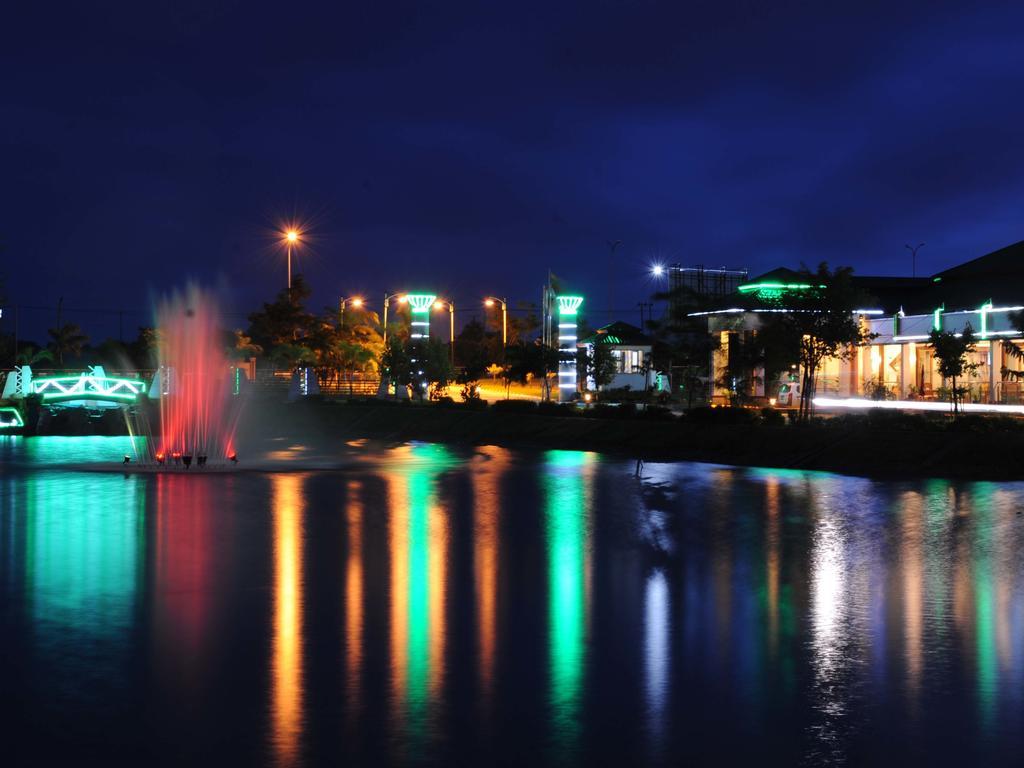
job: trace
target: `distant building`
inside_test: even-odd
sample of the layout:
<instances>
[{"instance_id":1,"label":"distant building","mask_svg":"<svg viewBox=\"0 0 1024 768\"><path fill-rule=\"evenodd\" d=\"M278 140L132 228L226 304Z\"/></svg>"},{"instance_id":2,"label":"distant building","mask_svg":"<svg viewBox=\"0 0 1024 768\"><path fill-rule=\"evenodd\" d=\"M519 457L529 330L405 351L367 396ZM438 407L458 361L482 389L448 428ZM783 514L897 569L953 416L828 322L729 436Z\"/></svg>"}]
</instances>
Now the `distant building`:
<instances>
[{"instance_id":1,"label":"distant building","mask_svg":"<svg viewBox=\"0 0 1024 768\"><path fill-rule=\"evenodd\" d=\"M973 362L979 365L966 383L969 402L1018 404L1022 402L1021 384L1004 371L1021 369L1020 361L1004 353L1002 343L1005 339L1024 350L1024 340L1013 322L1013 314L1024 310L1024 240L929 277L853 276L853 283L871 297L870 305L858 309L858 317L874 338L854 351L849 360L827 359L817 373L816 396L841 398L862 397L923 400L940 399L939 390L945 386L927 341L932 328L960 333L969 325L978 340ZM731 393L721 382L729 361L730 346L741 334L756 334L766 314L784 309L786 293L799 289L806 276L782 267L743 283L731 294L720 299L712 309L690 313L690 317L707 319L707 331L719 340L719 347L712 355L714 399L723 402ZM760 383L750 395L772 397L779 392Z\"/></svg>"},{"instance_id":2,"label":"distant building","mask_svg":"<svg viewBox=\"0 0 1024 768\"><path fill-rule=\"evenodd\" d=\"M739 286L748 281L748 271L744 269L730 269L726 268L708 269L702 265L686 266L679 264L672 264L667 268L669 287L669 310L670 316L678 317L696 301L711 297L724 297L735 293Z\"/></svg>"},{"instance_id":3,"label":"distant building","mask_svg":"<svg viewBox=\"0 0 1024 768\"><path fill-rule=\"evenodd\" d=\"M601 328L578 342L577 347L586 350L588 355L592 354L593 347L598 344L610 350L611 356L616 362L616 371L610 383L604 389L622 389L627 388L636 391L659 388L659 375L651 369L652 340L638 328L623 322L615 322ZM598 390L594 382L590 380L586 382L586 389Z\"/></svg>"}]
</instances>

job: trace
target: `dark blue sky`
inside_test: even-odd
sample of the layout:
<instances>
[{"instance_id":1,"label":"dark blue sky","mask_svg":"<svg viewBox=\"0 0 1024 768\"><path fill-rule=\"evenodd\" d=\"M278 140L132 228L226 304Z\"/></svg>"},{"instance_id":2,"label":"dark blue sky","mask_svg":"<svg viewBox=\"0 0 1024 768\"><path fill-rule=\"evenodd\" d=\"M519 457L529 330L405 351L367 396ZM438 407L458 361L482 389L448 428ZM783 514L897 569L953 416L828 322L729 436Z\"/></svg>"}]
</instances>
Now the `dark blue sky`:
<instances>
[{"instance_id":1,"label":"dark blue sky","mask_svg":"<svg viewBox=\"0 0 1024 768\"><path fill-rule=\"evenodd\" d=\"M535 301L549 267L586 295L592 313L607 306L607 239L620 239L614 302L628 320L653 287L644 272L651 261L748 267L753 273L799 262L852 264L860 274L910 272L904 243L924 241L918 271L930 273L1024 238L1020 207L1024 181L1024 9L992 4L904 4L648 3L611 3L278 3L267 7L244 2L20 4L3 12L0 261L9 297L30 305L136 309L149 307L150 296L192 277L225 286L233 310L248 309L283 286L286 267L271 235L276 224L293 216L308 223L315 242L299 255L297 267L316 285L315 308L346 294L422 288L453 295L462 310L487 293ZM117 333L116 317L68 313L96 337ZM23 315L37 336L53 320L49 312Z\"/></svg>"}]
</instances>

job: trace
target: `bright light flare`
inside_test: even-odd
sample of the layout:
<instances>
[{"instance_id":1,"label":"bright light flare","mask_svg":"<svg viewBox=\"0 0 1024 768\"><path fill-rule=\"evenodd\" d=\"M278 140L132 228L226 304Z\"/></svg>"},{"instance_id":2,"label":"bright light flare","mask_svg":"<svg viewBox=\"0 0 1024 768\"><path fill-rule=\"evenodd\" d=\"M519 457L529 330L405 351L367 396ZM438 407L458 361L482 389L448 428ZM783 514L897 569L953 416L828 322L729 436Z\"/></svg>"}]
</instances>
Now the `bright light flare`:
<instances>
[{"instance_id":1,"label":"bright light flare","mask_svg":"<svg viewBox=\"0 0 1024 768\"><path fill-rule=\"evenodd\" d=\"M949 402L939 401L878 401L861 398L834 398L820 397L813 400L815 406L826 408L861 409L879 409L918 411L951 412L951 406ZM996 413L1024 415L1024 406L1018 405L985 404L977 403L963 403L959 406L962 411L970 413Z\"/></svg>"},{"instance_id":2,"label":"bright light flare","mask_svg":"<svg viewBox=\"0 0 1024 768\"><path fill-rule=\"evenodd\" d=\"M665 274L665 269L663 265L659 264L653 264L650 269L651 275L656 278L660 278Z\"/></svg>"},{"instance_id":3,"label":"bright light flare","mask_svg":"<svg viewBox=\"0 0 1024 768\"><path fill-rule=\"evenodd\" d=\"M290 243L294 243L298 242L300 236L299 232L293 229L291 229L285 232L285 239Z\"/></svg>"},{"instance_id":4,"label":"bright light flare","mask_svg":"<svg viewBox=\"0 0 1024 768\"><path fill-rule=\"evenodd\" d=\"M357 308L363 306L363 299L359 297L356 297L351 300L351 305Z\"/></svg>"},{"instance_id":5,"label":"bright light flare","mask_svg":"<svg viewBox=\"0 0 1024 768\"><path fill-rule=\"evenodd\" d=\"M439 310L445 308L445 303L441 301L437 301L433 303L433 308Z\"/></svg>"},{"instance_id":6,"label":"bright light flare","mask_svg":"<svg viewBox=\"0 0 1024 768\"><path fill-rule=\"evenodd\" d=\"M486 307L493 307L495 302L491 299L486 299L484 303Z\"/></svg>"},{"instance_id":7,"label":"bright light flare","mask_svg":"<svg viewBox=\"0 0 1024 768\"><path fill-rule=\"evenodd\" d=\"M398 302L402 304L404 304L408 302L408 296L404 295L398 297Z\"/></svg>"}]
</instances>

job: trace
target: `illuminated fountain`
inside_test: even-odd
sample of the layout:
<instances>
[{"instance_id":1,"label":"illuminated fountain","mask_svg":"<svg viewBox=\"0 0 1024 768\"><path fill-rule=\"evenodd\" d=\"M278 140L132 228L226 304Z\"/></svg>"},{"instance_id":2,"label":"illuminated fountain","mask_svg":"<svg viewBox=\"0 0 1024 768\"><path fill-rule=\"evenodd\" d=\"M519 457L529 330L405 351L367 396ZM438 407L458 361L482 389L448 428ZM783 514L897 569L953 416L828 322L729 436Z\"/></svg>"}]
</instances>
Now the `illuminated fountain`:
<instances>
[{"instance_id":1,"label":"illuminated fountain","mask_svg":"<svg viewBox=\"0 0 1024 768\"><path fill-rule=\"evenodd\" d=\"M234 439L238 410L232 391L231 370L225 354L219 315L214 297L191 284L183 293L176 292L160 302L157 308L158 350L159 369L153 387L159 398L159 427L148 441L151 460L158 465L186 468L225 464L236 461Z\"/></svg>"}]
</instances>

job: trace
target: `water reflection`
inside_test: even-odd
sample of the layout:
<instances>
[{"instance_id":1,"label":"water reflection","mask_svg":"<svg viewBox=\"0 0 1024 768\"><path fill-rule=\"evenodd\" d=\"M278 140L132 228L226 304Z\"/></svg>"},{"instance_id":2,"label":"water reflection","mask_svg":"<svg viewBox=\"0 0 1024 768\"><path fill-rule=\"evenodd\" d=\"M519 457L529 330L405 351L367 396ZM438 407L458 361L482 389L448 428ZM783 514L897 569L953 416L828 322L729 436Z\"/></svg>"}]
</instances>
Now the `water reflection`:
<instances>
[{"instance_id":1,"label":"water reflection","mask_svg":"<svg viewBox=\"0 0 1024 768\"><path fill-rule=\"evenodd\" d=\"M364 628L363 525L363 508L360 494L362 489L360 481L352 480L347 483L347 513L348 523L347 560L345 580L345 659L347 711L350 716L350 721L354 723L361 709Z\"/></svg>"},{"instance_id":2,"label":"water reflection","mask_svg":"<svg viewBox=\"0 0 1024 768\"><path fill-rule=\"evenodd\" d=\"M274 474L272 478L272 494L274 578L271 710L273 748L278 765L291 765L297 762L304 721L303 700L303 523L304 517L303 474Z\"/></svg>"},{"instance_id":3,"label":"water reflection","mask_svg":"<svg viewBox=\"0 0 1024 768\"><path fill-rule=\"evenodd\" d=\"M410 444L349 471L329 474L239 474L233 478L33 472L0 463L0 678L17 711L7 725L43 745L54 735L182 744L168 759L234 747L264 729L268 736L238 763L339 763L517 764L754 763L770 753L782 764L819 764L854 755L851 764L955 762L967 765L1012 762L1024 745L1024 485L944 482L881 483L812 473L757 471L683 464L650 464L639 481L629 463L568 450L531 454L493 448L460 451Z\"/></svg>"},{"instance_id":4,"label":"water reflection","mask_svg":"<svg viewBox=\"0 0 1024 768\"><path fill-rule=\"evenodd\" d=\"M35 635L33 649L42 655L60 654L77 671L103 686L116 684L118 678L110 673L124 660L128 631L134 621L141 580L145 516L143 487L139 479L100 475L62 475L54 473L41 473L28 476L7 513L24 515L24 553L26 598ZM57 690L86 699L99 692L62 675L52 682Z\"/></svg>"},{"instance_id":5,"label":"water reflection","mask_svg":"<svg viewBox=\"0 0 1024 768\"><path fill-rule=\"evenodd\" d=\"M388 538L391 567L390 588L391 714L394 733L403 735L395 741L404 756L421 746L433 727L431 704L439 699L444 678L444 656L446 637L445 612L449 527L447 515L436 499L438 474L455 462L449 451L441 446L415 444L396 450L384 476L388 486Z\"/></svg>"},{"instance_id":6,"label":"water reflection","mask_svg":"<svg viewBox=\"0 0 1024 768\"><path fill-rule=\"evenodd\" d=\"M549 676L549 701L552 738L558 760L565 760L578 749L588 607L589 567L590 484L596 460L594 454L572 451L550 451L545 454L544 481L546 490L545 517L548 568Z\"/></svg>"},{"instance_id":7,"label":"water reflection","mask_svg":"<svg viewBox=\"0 0 1024 768\"><path fill-rule=\"evenodd\" d=\"M650 574L645 583L644 646L645 696L647 708L647 719L653 755L660 757L664 750L667 725L666 719L670 678L670 619L668 583L664 572L659 569Z\"/></svg>"},{"instance_id":8,"label":"water reflection","mask_svg":"<svg viewBox=\"0 0 1024 768\"><path fill-rule=\"evenodd\" d=\"M473 463L474 568L475 572L478 632L479 676L482 704L486 707L491 701L498 630L497 626L498 544L501 507L500 502L501 496L500 481L509 464L509 450L491 446L480 449Z\"/></svg>"}]
</instances>

